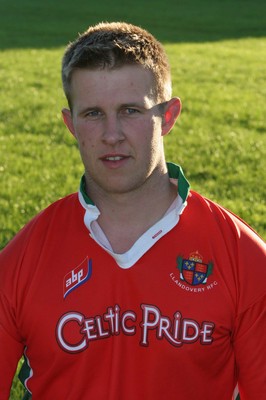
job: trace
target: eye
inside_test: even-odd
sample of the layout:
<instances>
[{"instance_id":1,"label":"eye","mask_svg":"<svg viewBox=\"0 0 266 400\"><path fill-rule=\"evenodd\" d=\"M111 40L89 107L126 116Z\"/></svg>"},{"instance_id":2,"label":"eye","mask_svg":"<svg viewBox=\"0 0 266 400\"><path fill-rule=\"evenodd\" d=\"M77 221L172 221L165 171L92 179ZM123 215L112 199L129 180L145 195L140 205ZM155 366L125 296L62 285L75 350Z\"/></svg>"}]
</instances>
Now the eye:
<instances>
[{"instance_id":1,"label":"eye","mask_svg":"<svg viewBox=\"0 0 266 400\"><path fill-rule=\"evenodd\" d=\"M91 109L93 110L89 110L84 113L84 117L91 119L96 119L101 117L102 116L102 112L96 109Z\"/></svg>"},{"instance_id":2,"label":"eye","mask_svg":"<svg viewBox=\"0 0 266 400\"><path fill-rule=\"evenodd\" d=\"M122 113L126 115L133 115L138 114L141 112L138 109L130 107L125 107L127 108L122 109Z\"/></svg>"}]
</instances>

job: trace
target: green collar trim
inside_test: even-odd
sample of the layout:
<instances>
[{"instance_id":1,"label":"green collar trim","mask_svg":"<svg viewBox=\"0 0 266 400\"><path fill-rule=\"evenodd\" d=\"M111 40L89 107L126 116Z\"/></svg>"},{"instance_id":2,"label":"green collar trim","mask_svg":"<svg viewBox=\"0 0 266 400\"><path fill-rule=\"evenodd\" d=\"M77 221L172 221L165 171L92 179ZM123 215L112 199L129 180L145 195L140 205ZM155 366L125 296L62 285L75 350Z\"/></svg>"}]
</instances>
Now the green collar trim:
<instances>
[{"instance_id":1,"label":"green collar trim","mask_svg":"<svg viewBox=\"0 0 266 400\"><path fill-rule=\"evenodd\" d=\"M170 178L178 180L178 193L184 202L185 202L187 198L189 193L190 187L189 181L186 178L182 169L182 167L176 164L172 163L167 163L168 173Z\"/></svg>"},{"instance_id":2,"label":"green collar trim","mask_svg":"<svg viewBox=\"0 0 266 400\"><path fill-rule=\"evenodd\" d=\"M85 200L86 204L91 205L95 205L91 199L89 197L86 192L86 191L85 174L84 174L81 179L80 184L80 193L81 193L84 200Z\"/></svg>"},{"instance_id":3,"label":"green collar trim","mask_svg":"<svg viewBox=\"0 0 266 400\"><path fill-rule=\"evenodd\" d=\"M185 202L187 198L189 193L190 185L184 174L182 169L179 165L172 163L167 163L169 178L178 180L178 193L184 202ZM89 197L86 192L85 178L84 174L81 179L80 186L80 191L85 202L89 205L95 205L91 199Z\"/></svg>"}]
</instances>

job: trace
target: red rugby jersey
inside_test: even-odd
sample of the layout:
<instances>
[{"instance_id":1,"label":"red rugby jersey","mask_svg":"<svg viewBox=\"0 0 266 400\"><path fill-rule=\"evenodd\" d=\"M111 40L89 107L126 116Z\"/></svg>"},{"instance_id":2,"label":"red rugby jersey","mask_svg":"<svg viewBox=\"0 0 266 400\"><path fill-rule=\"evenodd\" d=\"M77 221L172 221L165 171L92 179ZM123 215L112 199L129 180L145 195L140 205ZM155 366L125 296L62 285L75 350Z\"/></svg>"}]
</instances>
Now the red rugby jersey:
<instances>
[{"instance_id":1,"label":"red rugby jersey","mask_svg":"<svg viewBox=\"0 0 266 400\"><path fill-rule=\"evenodd\" d=\"M121 268L113 257L94 241L84 223L84 209L76 193L58 201L42 212L23 228L0 254L0 400L8 399L10 387L17 363L24 351L30 367L26 384L34 399L39 399L156 400L167 399L230 400L237 383L243 400L266 399L266 372L265 319L266 289L265 246L261 239L241 220L221 207L192 191L187 198L187 205L175 226L143 254L131 267Z\"/></svg>"}]
</instances>

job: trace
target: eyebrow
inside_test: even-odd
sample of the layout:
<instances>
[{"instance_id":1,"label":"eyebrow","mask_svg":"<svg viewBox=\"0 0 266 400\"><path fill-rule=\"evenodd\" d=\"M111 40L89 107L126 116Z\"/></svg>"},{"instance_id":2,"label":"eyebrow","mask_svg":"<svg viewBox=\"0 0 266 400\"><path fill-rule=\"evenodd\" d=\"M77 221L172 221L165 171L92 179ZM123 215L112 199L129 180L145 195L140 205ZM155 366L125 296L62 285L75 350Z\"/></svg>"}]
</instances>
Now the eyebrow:
<instances>
[{"instance_id":1,"label":"eyebrow","mask_svg":"<svg viewBox=\"0 0 266 400\"><path fill-rule=\"evenodd\" d=\"M121 103L123 104L119 105L118 109L127 108L139 108L144 110L147 111L151 110L156 107L160 107L158 108L161 109L167 104L167 101L163 101L165 102L157 103L150 107L146 104L146 102L141 103L135 102ZM78 113L79 116L82 116L88 112L95 110L98 111L102 111L102 107L100 106L95 105L93 106L85 107L85 108L80 110Z\"/></svg>"},{"instance_id":2,"label":"eyebrow","mask_svg":"<svg viewBox=\"0 0 266 400\"><path fill-rule=\"evenodd\" d=\"M125 108L132 108L130 107L141 108L147 110L151 109L153 107L148 108L147 105L134 102L129 102L131 103L123 103L118 106L118 109ZM83 115L90 111L95 110L100 110L104 109L100 106L95 105L93 106L85 107L85 108L80 110L78 113L78 115Z\"/></svg>"},{"instance_id":3,"label":"eyebrow","mask_svg":"<svg viewBox=\"0 0 266 400\"><path fill-rule=\"evenodd\" d=\"M78 115L81 116L87 113L88 112L95 110L101 110L101 108L97 106L89 106L91 107L87 107L83 109L81 109L78 113Z\"/></svg>"},{"instance_id":4,"label":"eyebrow","mask_svg":"<svg viewBox=\"0 0 266 400\"><path fill-rule=\"evenodd\" d=\"M149 109L145 103L139 103L134 102L130 103L125 103L120 106L120 108L141 108L146 110L150 110Z\"/></svg>"}]
</instances>

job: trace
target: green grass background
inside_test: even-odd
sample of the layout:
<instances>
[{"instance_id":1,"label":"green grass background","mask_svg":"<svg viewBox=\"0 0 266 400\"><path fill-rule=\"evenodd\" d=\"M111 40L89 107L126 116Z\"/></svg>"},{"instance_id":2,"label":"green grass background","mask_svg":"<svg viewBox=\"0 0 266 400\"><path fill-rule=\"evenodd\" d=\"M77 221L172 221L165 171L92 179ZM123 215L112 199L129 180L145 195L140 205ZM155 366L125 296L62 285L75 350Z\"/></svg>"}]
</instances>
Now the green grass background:
<instances>
[{"instance_id":1,"label":"green grass background","mask_svg":"<svg viewBox=\"0 0 266 400\"><path fill-rule=\"evenodd\" d=\"M262 0L194 0L144 1L136 0L132 2L103 0L99 2L62 0L0 0L0 247L1 249L30 218L53 201L76 190L83 170L75 142L62 123L60 111L66 104L61 87L60 74L61 59L65 45L91 24L101 21L123 20L140 25L149 30L164 43L172 66L174 95L180 96L183 103L182 115L172 132L165 140L167 159L181 164L193 188L202 194L218 202L240 216L256 229L261 236L266 237L265 213L266 209L265 197L266 159L265 149L266 49L266 2ZM20 399L22 394L16 380L10 399Z\"/></svg>"}]
</instances>

